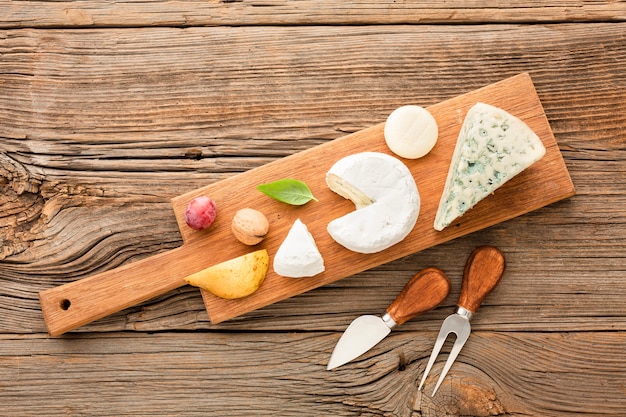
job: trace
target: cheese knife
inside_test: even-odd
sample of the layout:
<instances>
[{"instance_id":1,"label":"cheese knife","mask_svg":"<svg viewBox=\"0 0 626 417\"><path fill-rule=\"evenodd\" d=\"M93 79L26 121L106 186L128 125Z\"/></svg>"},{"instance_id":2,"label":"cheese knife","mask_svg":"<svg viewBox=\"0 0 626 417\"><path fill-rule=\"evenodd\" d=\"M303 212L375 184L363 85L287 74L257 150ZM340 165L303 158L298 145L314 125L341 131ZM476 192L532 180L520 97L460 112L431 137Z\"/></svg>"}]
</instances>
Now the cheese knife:
<instances>
[{"instance_id":1,"label":"cheese knife","mask_svg":"<svg viewBox=\"0 0 626 417\"><path fill-rule=\"evenodd\" d=\"M351 323L343 334L332 352L327 368L330 370L349 362L365 353L388 335L393 327L400 325L418 315L433 309L446 298L450 290L450 281L442 270L435 268L426 268L415 275L405 286L396 298L386 310L385 314L381 317L370 315L364 315L357 318Z\"/></svg>"}]
</instances>

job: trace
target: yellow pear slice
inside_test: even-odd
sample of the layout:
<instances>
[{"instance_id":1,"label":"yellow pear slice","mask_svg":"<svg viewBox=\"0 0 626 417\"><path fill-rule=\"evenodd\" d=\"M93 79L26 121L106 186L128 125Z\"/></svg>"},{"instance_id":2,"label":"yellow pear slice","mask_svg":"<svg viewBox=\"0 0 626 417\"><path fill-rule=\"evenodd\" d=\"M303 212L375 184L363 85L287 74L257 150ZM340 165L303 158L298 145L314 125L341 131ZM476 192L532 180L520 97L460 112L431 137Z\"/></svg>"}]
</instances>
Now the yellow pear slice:
<instances>
[{"instance_id":1,"label":"yellow pear slice","mask_svg":"<svg viewBox=\"0 0 626 417\"><path fill-rule=\"evenodd\" d=\"M255 292L261 285L265 279L269 263L269 256L266 249L261 249L210 267L186 277L184 279L188 284L202 288L221 298L230 299L242 298Z\"/></svg>"}]
</instances>

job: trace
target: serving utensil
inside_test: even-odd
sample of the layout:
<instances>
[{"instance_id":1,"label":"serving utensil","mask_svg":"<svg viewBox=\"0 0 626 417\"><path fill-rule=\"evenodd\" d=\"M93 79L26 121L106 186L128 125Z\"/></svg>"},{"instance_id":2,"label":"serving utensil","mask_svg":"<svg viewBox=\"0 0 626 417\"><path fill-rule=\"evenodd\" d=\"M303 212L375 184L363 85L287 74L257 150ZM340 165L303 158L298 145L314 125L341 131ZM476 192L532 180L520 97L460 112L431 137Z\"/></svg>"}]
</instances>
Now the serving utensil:
<instances>
[{"instance_id":1,"label":"serving utensil","mask_svg":"<svg viewBox=\"0 0 626 417\"><path fill-rule=\"evenodd\" d=\"M414 275L387 309L385 314L381 317L370 315L364 315L354 319L341 337L331 355L327 368L330 370L353 360L369 350L386 337L395 326L402 324L418 315L433 309L447 297L450 289L450 281L442 270L435 268L427 268Z\"/></svg>"},{"instance_id":2,"label":"serving utensil","mask_svg":"<svg viewBox=\"0 0 626 417\"><path fill-rule=\"evenodd\" d=\"M489 293L495 288L500 281L505 268L505 259L503 253L497 248L490 246L482 246L475 249L470 255L465 266L462 286L455 313L449 316L444 320L418 389L421 390L430 371L449 333L455 333L456 339L437 383L431 396L434 396L468 338L471 332L470 320Z\"/></svg>"}]
</instances>

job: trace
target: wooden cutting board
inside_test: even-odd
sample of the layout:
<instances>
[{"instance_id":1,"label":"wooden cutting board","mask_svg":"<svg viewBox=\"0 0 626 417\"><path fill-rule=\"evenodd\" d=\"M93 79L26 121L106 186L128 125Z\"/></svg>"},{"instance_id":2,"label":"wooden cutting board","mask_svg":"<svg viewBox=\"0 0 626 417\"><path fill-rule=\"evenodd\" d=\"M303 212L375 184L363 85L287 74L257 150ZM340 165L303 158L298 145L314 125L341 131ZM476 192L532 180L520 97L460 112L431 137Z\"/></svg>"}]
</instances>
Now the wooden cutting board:
<instances>
[{"instance_id":1,"label":"wooden cutting board","mask_svg":"<svg viewBox=\"0 0 626 417\"><path fill-rule=\"evenodd\" d=\"M325 229L329 221L354 210L353 204L329 190L325 182L325 174L336 161L345 156L362 151L376 151L390 154L383 137L384 122L371 127L229 178L174 198L172 204L183 239L181 247L90 277L41 292L40 297L43 314L50 334L54 336L144 301L184 285L183 277L207 267L261 248L266 248L270 254L270 268L262 287L251 296L235 300L224 300L202 290L202 296L212 323L217 323L447 241L510 219L573 195L575 190L531 79L525 73L428 107L439 125L438 143L427 156L416 160L403 160L414 176L421 198L421 210L415 227L405 240L377 254L361 254L349 251L333 241ZM542 159L503 186L442 232L434 231L433 223L454 147L467 110L480 101L502 108L526 122L542 140L547 151ZM299 218L304 222L315 239L324 260L326 271L314 277L294 279L281 277L273 272L271 261L294 221ZM263 242L253 248L239 243L230 232L230 222L236 211L246 206L264 212L270 223L270 232ZM295 178L307 183L318 200L302 206L292 206L273 200L256 190L257 185L282 178ZM183 215L188 201L204 194L215 200L218 210L216 221L209 229L197 232L186 225Z\"/></svg>"}]
</instances>

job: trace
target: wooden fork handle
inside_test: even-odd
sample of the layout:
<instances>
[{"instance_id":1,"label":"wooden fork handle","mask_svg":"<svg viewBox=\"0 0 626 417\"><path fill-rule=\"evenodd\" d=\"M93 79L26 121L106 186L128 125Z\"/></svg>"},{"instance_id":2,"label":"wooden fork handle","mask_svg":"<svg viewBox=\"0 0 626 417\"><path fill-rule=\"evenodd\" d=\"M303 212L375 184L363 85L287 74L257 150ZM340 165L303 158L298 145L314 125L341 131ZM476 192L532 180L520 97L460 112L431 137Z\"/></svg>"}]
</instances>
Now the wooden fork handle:
<instances>
[{"instance_id":1,"label":"wooden fork handle","mask_svg":"<svg viewBox=\"0 0 626 417\"><path fill-rule=\"evenodd\" d=\"M495 288L500 281L504 272L505 266L505 259L503 253L497 248L490 246L482 246L475 249L470 255L465 266L463 280L459 298L457 305L464 308L472 313L475 313L489 293Z\"/></svg>"}]
</instances>

